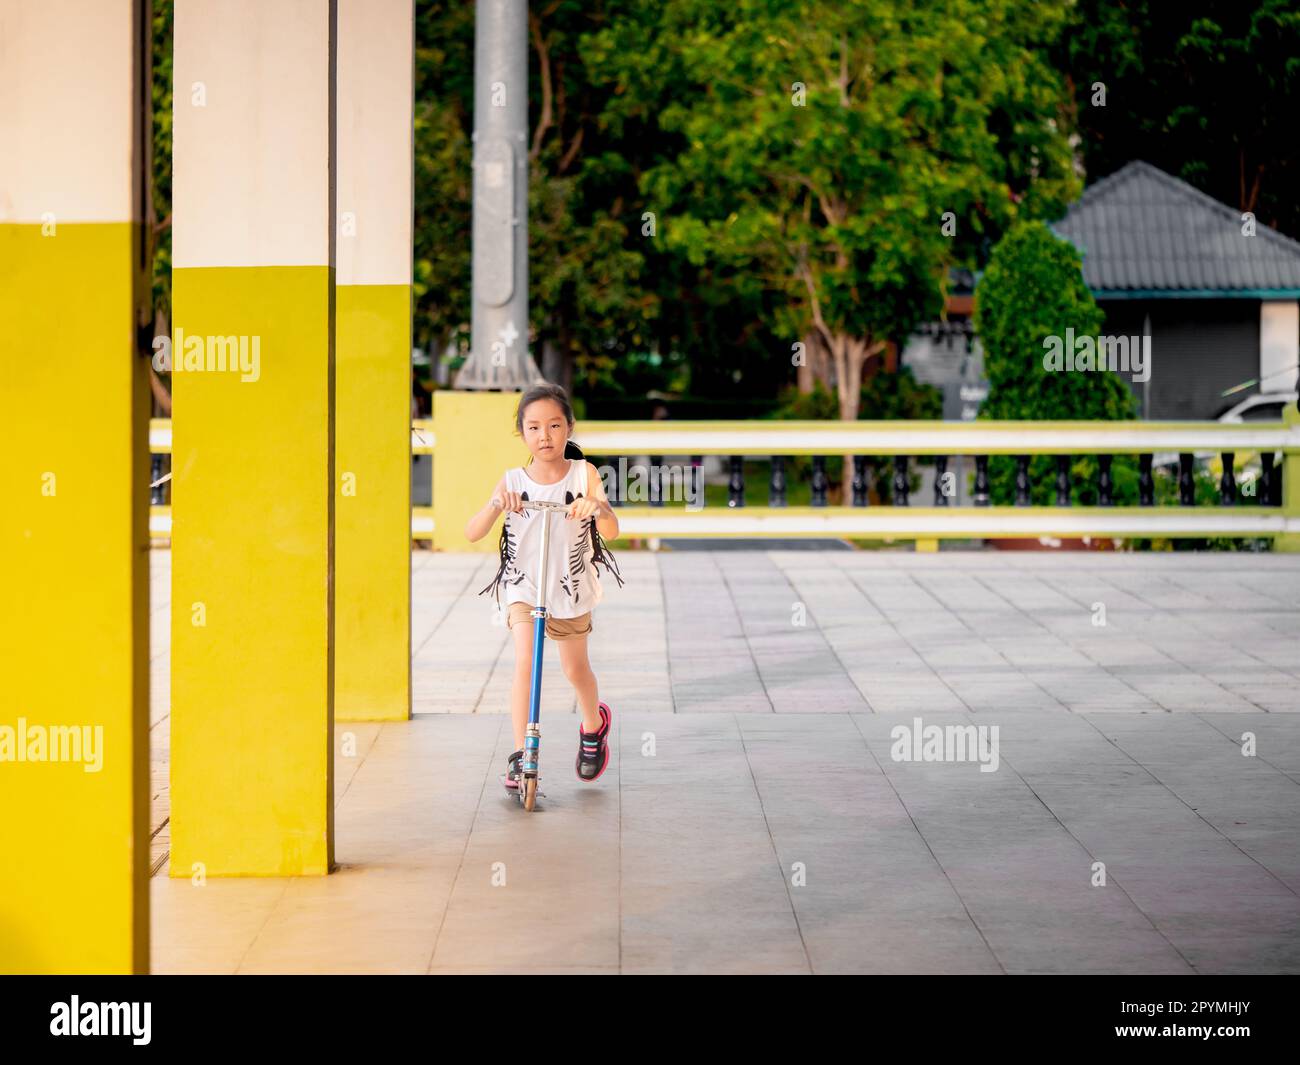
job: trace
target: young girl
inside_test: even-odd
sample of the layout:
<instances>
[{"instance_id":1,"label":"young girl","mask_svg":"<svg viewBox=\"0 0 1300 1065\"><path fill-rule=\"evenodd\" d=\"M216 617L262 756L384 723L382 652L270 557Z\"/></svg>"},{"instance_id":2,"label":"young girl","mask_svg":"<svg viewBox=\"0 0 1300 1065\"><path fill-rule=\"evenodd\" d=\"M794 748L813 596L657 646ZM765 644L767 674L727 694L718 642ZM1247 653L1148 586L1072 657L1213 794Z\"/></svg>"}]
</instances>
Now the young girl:
<instances>
[{"instance_id":1,"label":"young girl","mask_svg":"<svg viewBox=\"0 0 1300 1065\"><path fill-rule=\"evenodd\" d=\"M518 789L530 695L534 622L530 614L537 600L537 560L541 521L549 519L546 637L556 641L562 668L575 690L582 717L575 770L580 781L595 781L609 762L610 707L597 699L597 680L588 661L587 636L592 630L592 609L603 597L595 566L604 565L621 587L623 580L602 538L617 538L620 525L605 495L597 470L570 439L574 425L573 412L564 388L544 383L525 392L516 411L516 425L532 455L528 466L509 469L494 488L489 502L468 522L464 535L474 543L490 530L500 512L507 513L500 537L500 567L492 582L479 593L506 591L507 627L513 632L516 658L511 701L515 749L508 759L505 787ZM558 512L525 510L521 503L530 500L571 504L561 520Z\"/></svg>"}]
</instances>

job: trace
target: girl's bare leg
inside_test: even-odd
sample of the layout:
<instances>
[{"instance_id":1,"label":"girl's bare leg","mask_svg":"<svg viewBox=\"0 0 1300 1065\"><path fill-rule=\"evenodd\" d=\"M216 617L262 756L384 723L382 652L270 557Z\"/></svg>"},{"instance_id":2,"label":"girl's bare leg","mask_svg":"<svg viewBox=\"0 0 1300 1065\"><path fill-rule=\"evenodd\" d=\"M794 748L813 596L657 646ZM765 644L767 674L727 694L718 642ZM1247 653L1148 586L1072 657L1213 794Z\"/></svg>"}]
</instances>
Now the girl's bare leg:
<instances>
[{"instance_id":1,"label":"girl's bare leg","mask_svg":"<svg viewBox=\"0 0 1300 1065\"><path fill-rule=\"evenodd\" d=\"M591 668L588 657L587 636L583 636L557 641L561 664L566 676L574 687L583 723L582 728L589 734L599 731L603 724L598 708L598 692L597 679Z\"/></svg>"},{"instance_id":2,"label":"girl's bare leg","mask_svg":"<svg viewBox=\"0 0 1300 1065\"><path fill-rule=\"evenodd\" d=\"M534 620L529 618L527 622L518 622L510 628L514 638L516 662L511 691L511 714L515 745L514 750L523 750L529 707L534 637Z\"/></svg>"}]
</instances>

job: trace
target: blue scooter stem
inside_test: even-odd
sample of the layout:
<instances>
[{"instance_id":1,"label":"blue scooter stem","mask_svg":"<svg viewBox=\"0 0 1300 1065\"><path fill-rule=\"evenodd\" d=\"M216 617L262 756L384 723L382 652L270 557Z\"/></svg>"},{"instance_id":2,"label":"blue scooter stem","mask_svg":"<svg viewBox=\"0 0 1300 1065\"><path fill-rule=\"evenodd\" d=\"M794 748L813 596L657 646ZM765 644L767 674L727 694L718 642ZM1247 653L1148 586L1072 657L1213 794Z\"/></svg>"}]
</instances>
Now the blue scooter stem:
<instances>
[{"instance_id":1,"label":"blue scooter stem","mask_svg":"<svg viewBox=\"0 0 1300 1065\"><path fill-rule=\"evenodd\" d=\"M538 511L543 524L541 530L537 584L537 603L534 610L534 641L529 710L521 769L525 776L535 776L538 770L540 735L539 721L542 671L546 622L547 616L545 579L547 562L549 533L549 518L551 509L565 509L563 505L551 503L536 502L524 504Z\"/></svg>"},{"instance_id":2,"label":"blue scooter stem","mask_svg":"<svg viewBox=\"0 0 1300 1065\"><path fill-rule=\"evenodd\" d=\"M536 774L538 769L539 755L539 727L540 701L543 655L545 632L545 608L540 608L543 616L535 617L534 642L528 726L526 730L524 746L524 756L521 763L521 771L525 774Z\"/></svg>"},{"instance_id":3,"label":"blue scooter stem","mask_svg":"<svg viewBox=\"0 0 1300 1065\"><path fill-rule=\"evenodd\" d=\"M535 618L534 640L529 713L529 724L537 724L539 720L541 683L546 620L544 616ZM545 608L541 608L544 614Z\"/></svg>"}]
</instances>

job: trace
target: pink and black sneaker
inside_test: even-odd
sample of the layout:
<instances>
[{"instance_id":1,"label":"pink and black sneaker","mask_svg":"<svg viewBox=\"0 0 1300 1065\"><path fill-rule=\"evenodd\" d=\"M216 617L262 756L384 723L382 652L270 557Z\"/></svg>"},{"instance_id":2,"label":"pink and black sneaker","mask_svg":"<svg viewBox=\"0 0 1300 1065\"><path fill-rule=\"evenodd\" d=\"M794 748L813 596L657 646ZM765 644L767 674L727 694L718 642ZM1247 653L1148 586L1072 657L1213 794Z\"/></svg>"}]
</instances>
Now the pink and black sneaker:
<instances>
[{"instance_id":1,"label":"pink and black sneaker","mask_svg":"<svg viewBox=\"0 0 1300 1065\"><path fill-rule=\"evenodd\" d=\"M508 756L507 771L503 782L505 787L508 791L515 792L519 791L522 774L521 764L524 751L521 749Z\"/></svg>"},{"instance_id":2,"label":"pink and black sneaker","mask_svg":"<svg viewBox=\"0 0 1300 1065\"><path fill-rule=\"evenodd\" d=\"M580 742L575 767L578 778L585 782L594 782L605 770L609 761L609 751L608 744L612 715L610 708L602 701L598 707L602 720L602 726L598 732L591 734L585 732L580 721L579 726Z\"/></svg>"}]
</instances>

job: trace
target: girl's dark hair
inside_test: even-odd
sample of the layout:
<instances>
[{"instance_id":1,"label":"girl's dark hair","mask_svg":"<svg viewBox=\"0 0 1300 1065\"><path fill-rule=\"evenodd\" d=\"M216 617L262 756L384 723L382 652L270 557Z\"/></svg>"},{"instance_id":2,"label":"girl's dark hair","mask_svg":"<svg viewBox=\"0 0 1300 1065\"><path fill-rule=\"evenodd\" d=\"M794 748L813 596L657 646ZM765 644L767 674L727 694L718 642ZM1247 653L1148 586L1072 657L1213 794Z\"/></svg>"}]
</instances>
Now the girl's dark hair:
<instances>
[{"instance_id":1,"label":"girl's dark hair","mask_svg":"<svg viewBox=\"0 0 1300 1065\"><path fill-rule=\"evenodd\" d=\"M566 392L561 386L549 383L543 383L534 386L523 393L518 405L516 415L516 429L522 434L523 419L527 407L538 400L549 399L555 401L561 408L570 427L574 424L574 415L572 406ZM581 459L585 457L581 448L571 439L567 441L563 457L567 459ZM527 463L531 464L531 454Z\"/></svg>"},{"instance_id":2,"label":"girl's dark hair","mask_svg":"<svg viewBox=\"0 0 1300 1065\"><path fill-rule=\"evenodd\" d=\"M544 382L529 389L521 396L516 414L516 428L521 434L525 409L536 400L550 399L558 403L570 427L575 422L572 407L564 388ZM596 520L594 516L587 521L588 542L592 550L592 568L604 567L607 574L612 575L621 588L624 582L613 555L596 527ZM499 604L500 586L508 580L506 572L513 558L514 546L511 542L508 529L509 520L503 520L499 543L499 569L491 582L477 594L482 595L492 591ZM564 458L585 460L584 452L570 439L566 444ZM524 578L520 575L511 582L516 584ZM565 502L572 502L571 495Z\"/></svg>"}]
</instances>

